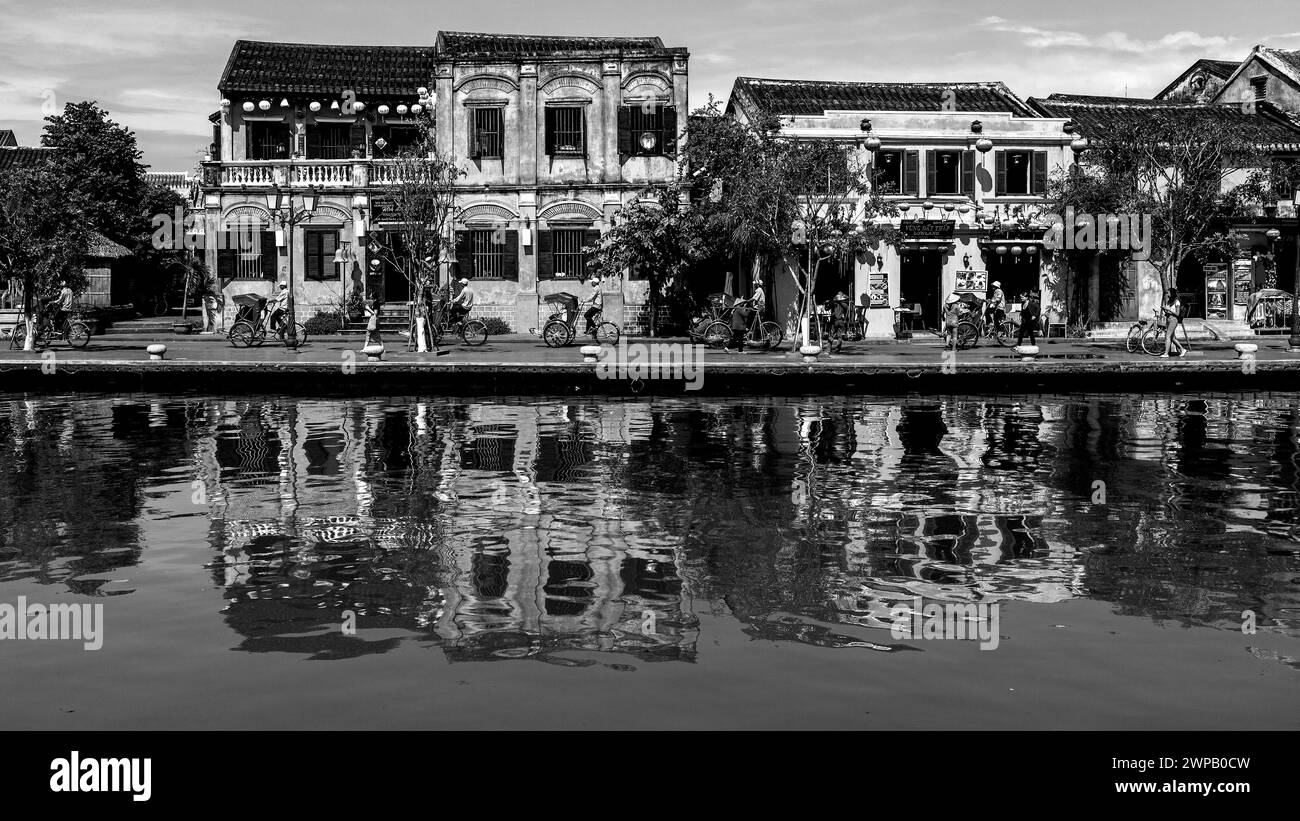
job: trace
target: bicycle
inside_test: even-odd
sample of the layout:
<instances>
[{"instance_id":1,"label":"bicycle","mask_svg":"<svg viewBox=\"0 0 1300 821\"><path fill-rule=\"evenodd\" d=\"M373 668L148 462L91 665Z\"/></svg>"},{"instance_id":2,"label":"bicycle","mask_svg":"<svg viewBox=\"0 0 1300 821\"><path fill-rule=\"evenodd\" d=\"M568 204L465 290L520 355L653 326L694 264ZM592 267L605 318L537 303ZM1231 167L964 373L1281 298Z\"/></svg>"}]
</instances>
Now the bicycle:
<instances>
[{"instance_id":1,"label":"bicycle","mask_svg":"<svg viewBox=\"0 0 1300 821\"><path fill-rule=\"evenodd\" d=\"M1015 324L1004 314L1001 320L991 323L987 322L984 311L980 310L974 317L961 320L954 329L954 337L957 350L965 350L975 347L981 339L993 339L1000 347L1006 347L1011 344L1016 332Z\"/></svg>"},{"instance_id":2,"label":"bicycle","mask_svg":"<svg viewBox=\"0 0 1300 821\"><path fill-rule=\"evenodd\" d=\"M1159 325L1160 315L1160 311L1156 309L1151 320L1145 320L1140 318L1130 327L1126 339L1126 348L1129 353L1135 353L1142 348L1141 338L1150 327Z\"/></svg>"},{"instance_id":3,"label":"bicycle","mask_svg":"<svg viewBox=\"0 0 1300 821\"><path fill-rule=\"evenodd\" d=\"M776 322L760 320L759 312L754 311L746 335L746 343L763 347L769 350L777 350L784 339L784 332ZM745 308L747 300L740 300L719 311L718 318L709 323L700 335L705 344L716 349L725 346L733 336L730 323L730 317L738 307Z\"/></svg>"},{"instance_id":4,"label":"bicycle","mask_svg":"<svg viewBox=\"0 0 1300 821\"><path fill-rule=\"evenodd\" d=\"M1155 324L1147 329L1141 337L1140 344L1143 351L1149 355L1160 356L1165 352L1167 330L1163 325ZM1190 351L1190 342L1181 316L1174 330L1174 341L1182 350L1182 355ZM1176 331L1182 328L1182 336L1180 340Z\"/></svg>"},{"instance_id":5,"label":"bicycle","mask_svg":"<svg viewBox=\"0 0 1300 821\"><path fill-rule=\"evenodd\" d=\"M439 306L435 311L434 320L431 324L431 334L434 345L438 345L446 334L458 334L466 346L480 346L484 344L489 336L486 323L478 319L469 319L467 313L454 321L449 320L450 310Z\"/></svg>"},{"instance_id":6,"label":"bicycle","mask_svg":"<svg viewBox=\"0 0 1300 821\"><path fill-rule=\"evenodd\" d=\"M541 303L560 306L560 310L550 314L541 329L540 335L548 347L563 347L571 343L577 335L577 323L580 318L578 297L563 292L550 295L539 301L539 319ZM611 345L616 344L620 336L620 329L615 323L603 320L603 312L598 311L591 321L592 330L588 332L598 343ZM537 333L536 328L530 329L530 333Z\"/></svg>"},{"instance_id":7,"label":"bicycle","mask_svg":"<svg viewBox=\"0 0 1300 821\"><path fill-rule=\"evenodd\" d=\"M266 299L257 295L247 294L233 297L239 307L236 319L227 335L233 347L242 347L261 346L266 340L268 330L264 321ZM295 323L296 336L291 338L285 334L286 323L282 319L272 333L287 347L295 347L307 343L307 333L302 323Z\"/></svg>"},{"instance_id":8,"label":"bicycle","mask_svg":"<svg viewBox=\"0 0 1300 821\"><path fill-rule=\"evenodd\" d=\"M66 320L63 329L54 330L52 318L41 317L36 320L37 331L33 341L33 348L42 349L56 340L66 341L70 347L83 348L88 344L91 335L88 326L79 320ZM10 349L24 350L28 330L26 321L20 320L10 334Z\"/></svg>"}]
</instances>

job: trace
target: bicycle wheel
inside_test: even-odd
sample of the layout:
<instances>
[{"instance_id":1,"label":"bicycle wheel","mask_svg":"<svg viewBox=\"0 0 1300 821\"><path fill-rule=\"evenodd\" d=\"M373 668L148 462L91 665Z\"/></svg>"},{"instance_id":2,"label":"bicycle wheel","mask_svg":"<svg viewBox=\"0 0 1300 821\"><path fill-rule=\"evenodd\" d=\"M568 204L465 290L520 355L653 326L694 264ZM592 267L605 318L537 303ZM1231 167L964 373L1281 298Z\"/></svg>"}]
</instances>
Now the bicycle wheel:
<instances>
[{"instance_id":1,"label":"bicycle wheel","mask_svg":"<svg viewBox=\"0 0 1300 821\"><path fill-rule=\"evenodd\" d=\"M253 343L255 332L251 324L246 321L239 321L232 326L228 334L228 338L233 347L250 347Z\"/></svg>"},{"instance_id":2,"label":"bicycle wheel","mask_svg":"<svg viewBox=\"0 0 1300 821\"><path fill-rule=\"evenodd\" d=\"M617 344L620 334L618 326L611 322L604 321L597 326L595 332L595 338L598 343L612 345Z\"/></svg>"},{"instance_id":3,"label":"bicycle wheel","mask_svg":"<svg viewBox=\"0 0 1300 821\"><path fill-rule=\"evenodd\" d=\"M20 350L24 348L26 337L26 323L21 321L12 329L10 340L10 348Z\"/></svg>"},{"instance_id":4,"label":"bicycle wheel","mask_svg":"<svg viewBox=\"0 0 1300 821\"><path fill-rule=\"evenodd\" d=\"M469 320L462 325L460 334L464 344L471 346L481 346L486 342L488 335L486 323L480 320Z\"/></svg>"},{"instance_id":5,"label":"bicycle wheel","mask_svg":"<svg viewBox=\"0 0 1300 821\"><path fill-rule=\"evenodd\" d=\"M295 323L295 327L296 335L291 338L286 334L281 338L286 347L295 348L300 346L306 343L308 338L305 327L300 323Z\"/></svg>"},{"instance_id":6,"label":"bicycle wheel","mask_svg":"<svg viewBox=\"0 0 1300 821\"><path fill-rule=\"evenodd\" d=\"M995 324L991 330L991 335L999 346L1006 347L1014 344L1015 334L1015 328L1013 323L1009 320L1004 320L999 323Z\"/></svg>"},{"instance_id":7,"label":"bicycle wheel","mask_svg":"<svg viewBox=\"0 0 1300 821\"><path fill-rule=\"evenodd\" d=\"M1126 340L1126 348L1128 352L1134 353L1141 349L1141 339L1146 327L1143 323L1134 323L1129 329Z\"/></svg>"},{"instance_id":8,"label":"bicycle wheel","mask_svg":"<svg viewBox=\"0 0 1300 821\"><path fill-rule=\"evenodd\" d=\"M729 324L720 320L716 320L709 323L702 335L702 342L712 348L720 348L724 346L732 336L732 332Z\"/></svg>"},{"instance_id":9,"label":"bicycle wheel","mask_svg":"<svg viewBox=\"0 0 1300 821\"><path fill-rule=\"evenodd\" d=\"M560 347L568 345L571 338L572 332L567 323L561 320L551 320L543 327L542 336L544 340L549 347Z\"/></svg>"},{"instance_id":10,"label":"bicycle wheel","mask_svg":"<svg viewBox=\"0 0 1300 821\"><path fill-rule=\"evenodd\" d=\"M1165 328L1158 326L1152 326L1145 331L1141 338L1141 346L1143 351L1150 355L1157 356L1164 353L1166 343L1165 336Z\"/></svg>"},{"instance_id":11,"label":"bicycle wheel","mask_svg":"<svg viewBox=\"0 0 1300 821\"><path fill-rule=\"evenodd\" d=\"M771 321L765 321L761 323L760 328L762 335L766 340L768 349L774 351L778 349L784 340L784 331L778 323Z\"/></svg>"},{"instance_id":12,"label":"bicycle wheel","mask_svg":"<svg viewBox=\"0 0 1300 821\"><path fill-rule=\"evenodd\" d=\"M90 337L89 329L83 322L72 322L69 326L67 334L67 340L70 346L76 348L83 348L88 344Z\"/></svg>"},{"instance_id":13,"label":"bicycle wheel","mask_svg":"<svg viewBox=\"0 0 1300 821\"><path fill-rule=\"evenodd\" d=\"M975 323L967 320L958 323L954 331L955 342L957 350L965 350L973 348L978 344L979 336L979 329Z\"/></svg>"}]
</instances>

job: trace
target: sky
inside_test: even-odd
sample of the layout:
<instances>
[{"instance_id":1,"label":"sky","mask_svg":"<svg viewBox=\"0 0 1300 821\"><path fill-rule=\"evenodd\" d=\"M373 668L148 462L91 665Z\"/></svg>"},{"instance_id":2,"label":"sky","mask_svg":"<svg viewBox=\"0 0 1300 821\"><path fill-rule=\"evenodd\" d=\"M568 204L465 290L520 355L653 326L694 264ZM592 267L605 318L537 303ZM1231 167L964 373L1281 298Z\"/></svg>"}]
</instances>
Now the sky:
<instances>
[{"instance_id":1,"label":"sky","mask_svg":"<svg viewBox=\"0 0 1300 821\"><path fill-rule=\"evenodd\" d=\"M1162 0L1088 0L1084 2L916 0L886 4L847 0L656 0L652 2L578 2L574 0L387 0L383 2L255 0L163 4L101 0L0 0L0 129L14 129L21 145L39 144L43 116L71 101L95 100L136 134L146 162L159 172L192 170L211 134L207 118L218 106L217 84L235 39L394 45L432 45L439 30L582 35L658 35L669 45L690 49L691 106L706 104L710 94L725 100L736 75L800 79L955 82L1001 80L1023 98L1057 92L1151 96L1198 58L1240 60L1257 43L1300 50L1300 18L1293 0L1245 0L1235 3Z\"/></svg>"}]
</instances>

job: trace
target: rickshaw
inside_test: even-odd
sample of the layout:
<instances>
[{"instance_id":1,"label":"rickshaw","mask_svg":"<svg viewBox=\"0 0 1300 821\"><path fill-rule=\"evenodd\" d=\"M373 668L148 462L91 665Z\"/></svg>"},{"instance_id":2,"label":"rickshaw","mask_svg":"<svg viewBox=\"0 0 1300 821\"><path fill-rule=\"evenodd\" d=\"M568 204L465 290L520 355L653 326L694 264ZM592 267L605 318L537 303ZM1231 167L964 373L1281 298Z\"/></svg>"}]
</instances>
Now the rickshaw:
<instances>
[{"instance_id":1,"label":"rickshaw","mask_svg":"<svg viewBox=\"0 0 1300 821\"><path fill-rule=\"evenodd\" d=\"M985 317L986 301L971 293L962 293L959 300L968 305L967 316L958 322L954 330L955 347L960 350L966 350L975 347L981 339L992 339L1001 347L1012 345L1016 327L1012 319L1006 316L999 322L988 322Z\"/></svg>"},{"instance_id":2,"label":"rickshaw","mask_svg":"<svg viewBox=\"0 0 1300 821\"><path fill-rule=\"evenodd\" d=\"M724 316L729 315L729 309L734 305L735 297L725 293L715 293L708 295L705 310L693 319L689 326L688 333L693 342L714 345L719 340L711 340L706 336L706 332L713 323L722 320Z\"/></svg>"},{"instance_id":3,"label":"rickshaw","mask_svg":"<svg viewBox=\"0 0 1300 821\"><path fill-rule=\"evenodd\" d=\"M714 348L723 347L732 339L731 318L739 300L724 294L717 294L710 297L712 303L715 297L724 297L714 302L718 309L716 318L704 320L702 328L697 335L693 333L692 337ZM784 339L784 332L776 322L762 320L756 310L748 321L749 324L745 343L758 348L777 350Z\"/></svg>"},{"instance_id":4,"label":"rickshaw","mask_svg":"<svg viewBox=\"0 0 1300 821\"><path fill-rule=\"evenodd\" d=\"M539 324L541 328L540 335L549 347L562 347L571 344L577 335L576 326L580 316L578 310L579 298L566 292L560 292L543 297L539 302ZM603 344L616 344L619 338L620 330L616 324L604 320L598 312L594 321L595 330L593 334L596 341ZM542 321L543 305L550 314ZM538 329L532 328L530 333L538 333Z\"/></svg>"},{"instance_id":5,"label":"rickshaw","mask_svg":"<svg viewBox=\"0 0 1300 821\"><path fill-rule=\"evenodd\" d=\"M267 298L256 294L242 294L234 296L233 300L238 307L235 321L228 332L228 339L234 347L260 346L265 342L267 334L264 318L266 312ZM305 327L300 323L295 323L296 331L296 345L305 344L307 338ZM275 332L276 337L288 345L294 344L284 333L283 323Z\"/></svg>"}]
</instances>

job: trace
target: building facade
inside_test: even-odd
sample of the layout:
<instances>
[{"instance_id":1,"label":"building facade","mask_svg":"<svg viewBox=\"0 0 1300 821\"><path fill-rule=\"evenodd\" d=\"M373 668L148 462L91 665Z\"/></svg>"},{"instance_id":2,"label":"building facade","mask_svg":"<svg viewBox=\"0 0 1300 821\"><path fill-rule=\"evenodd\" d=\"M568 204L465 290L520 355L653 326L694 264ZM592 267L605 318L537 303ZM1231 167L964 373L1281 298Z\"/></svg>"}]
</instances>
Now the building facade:
<instances>
[{"instance_id":1,"label":"building facade","mask_svg":"<svg viewBox=\"0 0 1300 821\"><path fill-rule=\"evenodd\" d=\"M870 165L872 183L896 205L901 216L893 221L903 234L899 250L882 245L853 259L827 261L817 273L816 298L824 302L841 290L866 311L868 337L893 336L902 323L938 328L943 298L955 291L985 297L993 282L999 282L1015 310L1023 293L1038 292L1046 310L1052 309L1049 267L1044 265L1043 231L1026 228L1043 203L1049 176L1074 162L1066 119L1043 116L1001 83L879 83L776 80L738 77L727 106L728 115L748 121L761 112L782 117L781 134L796 138L831 138L855 146L861 161ZM776 275L771 282L779 321L797 297L791 277ZM867 141L874 137L881 144L872 152Z\"/></svg>"},{"instance_id":2,"label":"building facade","mask_svg":"<svg viewBox=\"0 0 1300 821\"><path fill-rule=\"evenodd\" d=\"M688 52L653 37L587 38L441 32L435 46L385 47L236 42L219 85L223 107L214 115L212 157L204 163L203 200L207 263L218 273L226 297L242 293L271 294L277 281L292 276L299 318L338 310L357 288L388 303L405 304L414 298L408 277L369 252L369 240L390 241L399 230L383 193L392 180L392 157L417 140L421 116L431 106L436 150L461 165L452 258L444 260L439 281L465 276L478 281L477 315L499 317L517 332L536 326L540 299L556 291L574 292L585 273L586 253L623 207L639 200L649 185L671 181L677 174L678 113L687 108ZM645 282L604 282L606 316L633 332L644 325ZM296 226L277 225L266 196L276 191L314 194L314 210ZM251 249L238 246L233 233L251 223L256 235ZM235 307L227 298L227 320Z\"/></svg>"}]
</instances>

